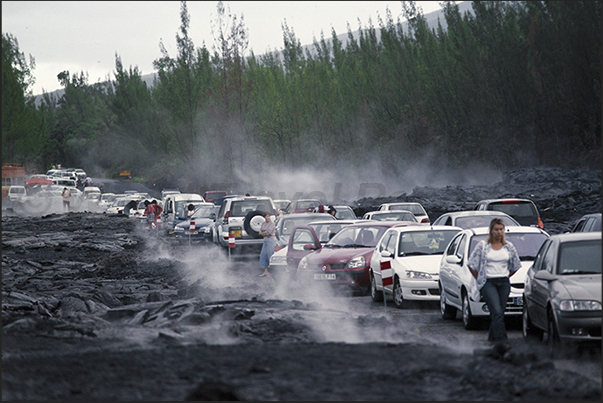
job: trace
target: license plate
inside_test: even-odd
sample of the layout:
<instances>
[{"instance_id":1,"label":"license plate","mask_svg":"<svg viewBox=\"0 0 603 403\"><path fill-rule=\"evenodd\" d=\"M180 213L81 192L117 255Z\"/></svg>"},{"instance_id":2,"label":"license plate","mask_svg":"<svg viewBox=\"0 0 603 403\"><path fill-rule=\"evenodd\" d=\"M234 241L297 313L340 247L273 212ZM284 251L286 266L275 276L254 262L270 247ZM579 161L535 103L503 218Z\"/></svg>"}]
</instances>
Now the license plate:
<instances>
[{"instance_id":1,"label":"license plate","mask_svg":"<svg viewBox=\"0 0 603 403\"><path fill-rule=\"evenodd\" d=\"M242 230L233 230L232 233L233 233L235 237L241 237L242 233Z\"/></svg>"},{"instance_id":2,"label":"license plate","mask_svg":"<svg viewBox=\"0 0 603 403\"><path fill-rule=\"evenodd\" d=\"M336 280L336 274L334 273L316 273L318 274L314 274L314 280Z\"/></svg>"},{"instance_id":3,"label":"license plate","mask_svg":"<svg viewBox=\"0 0 603 403\"><path fill-rule=\"evenodd\" d=\"M513 297L513 305L516 306L523 306L523 298L521 297Z\"/></svg>"}]
</instances>

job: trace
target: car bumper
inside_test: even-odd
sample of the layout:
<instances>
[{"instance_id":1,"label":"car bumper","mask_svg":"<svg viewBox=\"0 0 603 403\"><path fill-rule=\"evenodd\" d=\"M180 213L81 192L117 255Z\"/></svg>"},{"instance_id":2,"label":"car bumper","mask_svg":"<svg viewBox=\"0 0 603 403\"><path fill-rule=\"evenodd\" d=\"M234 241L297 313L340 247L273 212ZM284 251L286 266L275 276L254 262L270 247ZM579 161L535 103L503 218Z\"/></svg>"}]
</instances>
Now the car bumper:
<instances>
[{"instance_id":1,"label":"car bumper","mask_svg":"<svg viewBox=\"0 0 603 403\"><path fill-rule=\"evenodd\" d=\"M601 341L601 330L602 322L601 311L583 312L565 312L557 311L557 325L560 339L574 342L583 341Z\"/></svg>"},{"instance_id":2,"label":"car bumper","mask_svg":"<svg viewBox=\"0 0 603 403\"><path fill-rule=\"evenodd\" d=\"M522 315L523 305L523 299L522 295L518 294L511 294L507 300L504 316L518 316ZM470 301L471 312L473 316L489 316L490 314L487 305L483 300L483 298L481 298L480 302Z\"/></svg>"},{"instance_id":3,"label":"car bumper","mask_svg":"<svg viewBox=\"0 0 603 403\"><path fill-rule=\"evenodd\" d=\"M437 280L415 280L411 281L403 280L400 284L402 288L403 298L407 300L439 301L440 297L440 293Z\"/></svg>"},{"instance_id":4,"label":"car bumper","mask_svg":"<svg viewBox=\"0 0 603 403\"><path fill-rule=\"evenodd\" d=\"M359 269L351 270L320 271L322 270L301 270L298 268L296 273L296 277L298 281L306 283L325 283L335 287L346 287L356 289L363 289L368 287L370 283L368 271L368 267Z\"/></svg>"}]
</instances>

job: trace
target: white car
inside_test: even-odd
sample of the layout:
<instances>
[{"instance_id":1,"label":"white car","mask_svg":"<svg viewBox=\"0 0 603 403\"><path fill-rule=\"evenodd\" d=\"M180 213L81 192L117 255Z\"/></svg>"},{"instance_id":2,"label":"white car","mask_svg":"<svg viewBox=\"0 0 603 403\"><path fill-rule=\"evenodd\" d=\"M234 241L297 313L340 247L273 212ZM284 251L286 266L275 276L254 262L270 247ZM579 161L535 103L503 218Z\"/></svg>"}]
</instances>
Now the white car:
<instances>
[{"instance_id":1,"label":"white car","mask_svg":"<svg viewBox=\"0 0 603 403\"><path fill-rule=\"evenodd\" d=\"M100 207L102 211L107 211L106 210L118 196L114 193L108 192L106 193L102 193L99 202L99 207Z\"/></svg>"},{"instance_id":2,"label":"white car","mask_svg":"<svg viewBox=\"0 0 603 403\"><path fill-rule=\"evenodd\" d=\"M373 211L365 213L362 219L368 220L389 221L406 221L419 222L415 215L409 211L405 210L389 210L387 211Z\"/></svg>"},{"instance_id":3,"label":"white car","mask_svg":"<svg viewBox=\"0 0 603 403\"><path fill-rule=\"evenodd\" d=\"M14 185L9 187L8 194L8 200L18 202L16 201L21 201L26 195L26 191L24 186L18 185Z\"/></svg>"},{"instance_id":4,"label":"white car","mask_svg":"<svg viewBox=\"0 0 603 403\"><path fill-rule=\"evenodd\" d=\"M123 214L124 207L129 200L128 201L126 197L119 197L114 200L114 201L112 205L106 209L106 213L112 215L119 215Z\"/></svg>"},{"instance_id":5,"label":"white car","mask_svg":"<svg viewBox=\"0 0 603 403\"><path fill-rule=\"evenodd\" d=\"M440 297L438 285L441 258L449 243L462 229L458 227L413 225L414 226L395 227L388 230L378 242L372 255L370 265L371 296L374 302L382 301L389 295L393 295L393 302L397 308L404 308L407 300L424 301L438 301ZM384 272L381 265L389 266L392 270L385 271L387 280L384 285Z\"/></svg>"},{"instance_id":6,"label":"white car","mask_svg":"<svg viewBox=\"0 0 603 403\"><path fill-rule=\"evenodd\" d=\"M467 210L463 211L458 211L448 212L441 215L433 222L433 225L448 225L457 226L464 229L488 226L493 218L499 218L503 220L505 227L512 226L519 226L521 225L513 218L507 214L500 211L490 210Z\"/></svg>"},{"instance_id":7,"label":"white car","mask_svg":"<svg viewBox=\"0 0 603 403\"><path fill-rule=\"evenodd\" d=\"M274 203L279 213L280 214L284 214L284 211L291 201L286 199L280 199L278 200L273 200Z\"/></svg>"},{"instance_id":8,"label":"white car","mask_svg":"<svg viewBox=\"0 0 603 403\"><path fill-rule=\"evenodd\" d=\"M441 259L440 266L440 307L442 319L455 319L457 310L461 310L464 328L469 330L479 327L480 319L489 317L489 312L486 304L477 291L475 281L467 266L467 262L477 243L482 240L487 240L489 227L479 227L462 230L450 243ZM505 239L513 244L517 250L521 261L521 268L510 278L511 288L505 311L505 316L516 316L522 314L523 301L522 297L527 271L533 262L542 244L549 238L549 234L537 227L519 226L507 226L505 230Z\"/></svg>"},{"instance_id":9,"label":"white car","mask_svg":"<svg viewBox=\"0 0 603 403\"><path fill-rule=\"evenodd\" d=\"M412 212L420 223L429 223L430 221L429 217L427 213L421 204L417 202L398 202L394 203L384 203L380 205L378 211L400 210L406 210Z\"/></svg>"}]
</instances>

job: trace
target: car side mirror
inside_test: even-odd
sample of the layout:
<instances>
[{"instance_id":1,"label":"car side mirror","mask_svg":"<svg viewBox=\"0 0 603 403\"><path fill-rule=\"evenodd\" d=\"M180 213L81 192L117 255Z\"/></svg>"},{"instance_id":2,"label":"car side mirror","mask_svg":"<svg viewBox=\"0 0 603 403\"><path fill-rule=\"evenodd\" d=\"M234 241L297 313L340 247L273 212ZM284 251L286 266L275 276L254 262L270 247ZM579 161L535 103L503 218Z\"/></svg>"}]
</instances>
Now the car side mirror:
<instances>
[{"instance_id":1,"label":"car side mirror","mask_svg":"<svg viewBox=\"0 0 603 403\"><path fill-rule=\"evenodd\" d=\"M303 247L304 250L308 251L312 251L317 249L314 244L305 244Z\"/></svg>"},{"instance_id":2,"label":"car side mirror","mask_svg":"<svg viewBox=\"0 0 603 403\"><path fill-rule=\"evenodd\" d=\"M446 262L450 264L460 265L461 261L461 257L460 259L457 255L448 255L445 259Z\"/></svg>"},{"instance_id":3,"label":"car side mirror","mask_svg":"<svg viewBox=\"0 0 603 403\"><path fill-rule=\"evenodd\" d=\"M549 272L545 270L539 270L534 274L534 278L546 281L551 281L556 279L556 277Z\"/></svg>"},{"instance_id":4,"label":"car side mirror","mask_svg":"<svg viewBox=\"0 0 603 403\"><path fill-rule=\"evenodd\" d=\"M216 218L216 214L214 213L210 213L209 219L210 218L211 220L215 220Z\"/></svg>"},{"instance_id":5,"label":"car side mirror","mask_svg":"<svg viewBox=\"0 0 603 403\"><path fill-rule=\"evenodd\" d=\"M391 252L391 251L390 251L385 250L381 251L381 256L385 258L391 258L393 256Z\"/></svg>"}]
</instances>

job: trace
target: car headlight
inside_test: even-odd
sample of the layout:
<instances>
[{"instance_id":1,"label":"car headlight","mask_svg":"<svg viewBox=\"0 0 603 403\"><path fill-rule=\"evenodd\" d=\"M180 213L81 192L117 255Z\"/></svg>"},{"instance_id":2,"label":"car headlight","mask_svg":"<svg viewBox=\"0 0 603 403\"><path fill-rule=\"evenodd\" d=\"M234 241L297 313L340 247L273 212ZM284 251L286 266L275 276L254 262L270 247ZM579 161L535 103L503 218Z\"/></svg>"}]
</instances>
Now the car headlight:
<instances>
[{"instance_id":1,"label":"car headlight","mask_svg":"<svg viewBox=\"0 0 603 403\"><path fill-rule=\"evenodd\" d=\"M560 311L594 311L601 310L602 306L599 301L589 300L562 300L559 305Z\"/></svg>"},{"instance_id":2,"label":"car headlight","mask_svg":"<svg viewBox=\"0 0 603 403\"><path fill-rule=\"evenodd\" d=\"M365 257L363 256L357 256L349 261L346 266L350 269L365 267L366 263Z\"/></svg>"},{"instance_id":3,"label":"car headlight","mask_svg":"<svg viewBox=\"0 0 603 403\"><path fill-rule=\"evenodd\" d=\"M303 270L308 268L307 258L305 257L303 257L300 261L298 265L298 269L299 269Z\"/></svg>"},{"instance_id":4,"label":"car headlight","mask_svg":"<svg viewBox=\"0 0 603 403\"><path fill-rule=\"evenodd\" d=\"M284 255L275 255L273 254L270 259L270 264L273 265L281 265L286 264L286 256Z\"/></svg>"},{"instance_id":5,"label":"car headlight","mask_svg":"<svg viewBox=\"0 0 603 403\"><path fill-rule=\"evenodd\" d=\"M424 272L410 270L406 270L406 276L408 279L421 280L431 280L432 278L431 274Z\"/></svg>"}]
</instances>

